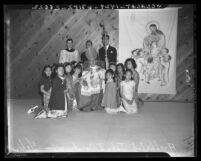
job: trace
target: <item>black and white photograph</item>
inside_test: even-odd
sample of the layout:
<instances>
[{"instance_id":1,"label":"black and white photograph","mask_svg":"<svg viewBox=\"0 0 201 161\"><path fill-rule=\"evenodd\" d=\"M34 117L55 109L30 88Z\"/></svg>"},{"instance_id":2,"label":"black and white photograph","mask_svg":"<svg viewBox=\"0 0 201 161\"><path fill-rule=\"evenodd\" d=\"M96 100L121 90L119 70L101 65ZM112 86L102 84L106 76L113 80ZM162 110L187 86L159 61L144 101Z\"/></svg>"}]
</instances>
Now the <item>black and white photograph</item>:
<instances>
[{"instance_id":1,"label":"black and white photograph","mask_svg":"<svg viewBox=\"0 0 201 161\"><path fill-rule=\"evenodd\" d=\"M196 70L195 29L195 4L168 4L164 5L154 4L147 5L137 4L124 7L116 5L69 5L65 7L57 5L23 5L4 5L4 41L6 72L6 104L5 109L6 113L6 155L13 154L20 156L24 154L56 153L111 153L115 154L128 152L133 153L163 153L171 157L196 157L196 121Z\"/></svg>"}]
</instances>

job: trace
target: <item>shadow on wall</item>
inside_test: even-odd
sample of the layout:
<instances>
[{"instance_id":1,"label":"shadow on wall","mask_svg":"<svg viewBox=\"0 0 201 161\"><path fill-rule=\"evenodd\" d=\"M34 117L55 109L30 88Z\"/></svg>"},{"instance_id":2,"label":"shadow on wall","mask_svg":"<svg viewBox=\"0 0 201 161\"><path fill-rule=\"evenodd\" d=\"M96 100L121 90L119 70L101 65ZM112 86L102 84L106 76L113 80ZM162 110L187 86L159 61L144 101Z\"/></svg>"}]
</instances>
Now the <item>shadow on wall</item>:
<instances>
[{"instance_id":1,"label":"shadow on wall","mask_svg":"<svg viewBox=\"0 0 201 161\"><path fill-rule=\"evenodd\" d=\"M99 24L103 20L106 22L106 31L110 34L111 40L111 44L118 49L118 11L114 10L60 10L56 11L46 10L9 10L10 22L11 45L10 64L11 77L10 84L11 98L40 98L38 91L38 84L41 78L42 69L45 65L57 63L60 50L65 49L65 42L67 38L73 38L75 47L81 53L85 49L85 42L89 39L93 41L94 46L97 50L102 44L101 39L102 29Z\"/></svg>"}]
</instances>

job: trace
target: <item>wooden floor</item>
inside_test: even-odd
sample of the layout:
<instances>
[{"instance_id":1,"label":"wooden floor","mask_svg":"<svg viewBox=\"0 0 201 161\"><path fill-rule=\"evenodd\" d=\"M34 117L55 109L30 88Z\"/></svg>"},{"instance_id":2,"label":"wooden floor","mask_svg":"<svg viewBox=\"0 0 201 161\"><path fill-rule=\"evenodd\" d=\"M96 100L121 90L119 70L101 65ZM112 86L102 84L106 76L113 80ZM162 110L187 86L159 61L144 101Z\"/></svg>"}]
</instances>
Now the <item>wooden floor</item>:
<instances>
[{"instance_id":1,"label":"wooden floor","mask_svg":"<svg viewBox=\"0 0 201 161\"><path fill-rule=\"evenodd\" d=\"M36 105L40 105L40 100L8 100L9 132L9 148L11 152L149 152L166 152L172 156L194 156L194 151L193 138L188 138L194 135L194 105L190 103L155 102L146 102L141 110L136 114L129 115L122 113L115 115L108 115L104 110L100 111L87 112L73 111L69 114L67 118L55 119L34 119L32 115L27 114L28 109Z\"/></svg>"}]
</instances>

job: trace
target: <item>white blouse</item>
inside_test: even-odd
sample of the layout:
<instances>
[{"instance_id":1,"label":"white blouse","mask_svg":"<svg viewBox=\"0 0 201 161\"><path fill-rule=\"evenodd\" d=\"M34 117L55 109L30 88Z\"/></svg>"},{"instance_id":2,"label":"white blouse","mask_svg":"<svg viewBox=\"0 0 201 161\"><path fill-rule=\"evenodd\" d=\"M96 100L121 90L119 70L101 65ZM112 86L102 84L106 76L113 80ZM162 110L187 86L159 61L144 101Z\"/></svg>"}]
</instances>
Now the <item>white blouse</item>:
<instances>
[{"instance_id":1,"label":"white blouse","mask_svg":"<svg viewBox=\"0 0 201 161\"><path fill-rule=\"evenodd\" d=\"M65 50L61 50L59 58L59 63L71 62L74 61L78 62L79 60L79 55L78 50L76 50L72 52Z\"/></svg>"}]
</instances>

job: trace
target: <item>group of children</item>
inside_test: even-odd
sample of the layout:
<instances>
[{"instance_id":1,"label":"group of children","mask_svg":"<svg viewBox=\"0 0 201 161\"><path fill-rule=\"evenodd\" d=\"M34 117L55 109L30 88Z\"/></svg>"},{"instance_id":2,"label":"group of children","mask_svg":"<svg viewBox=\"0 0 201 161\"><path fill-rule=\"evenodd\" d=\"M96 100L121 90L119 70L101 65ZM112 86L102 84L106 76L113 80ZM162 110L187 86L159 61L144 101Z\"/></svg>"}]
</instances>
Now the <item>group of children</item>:
<instances>
[{"instance_id":1,"label":"group of children","mask_svg":"<svg viewBox=\"0 0 201 161\"><path fill-rule=\"evenodd\" d=\"M73 87L80 79L82 71L82 65L73 61L74 62L62 64L55 64L51 66L49 65L45 66L42 73L42 78L39 84L40 88L40 92L42 93L43 97L43 110L39 111L41 112L45 112L45 117L66 117L69 112L76 106L74 91ZM36 113L36 118L40 118L41 117L40 113Z\"/></svg>"},{"instance_id":2,"label":"group of children","mask_svg":"<svg viewBox=\"0 0 201 161\"><path fill-rule=\"evenodd\" d=\"M115 63L110 63L109 68L106 72L105 83L105 90L102 102L102 106L104 106L106 111L109 113L113 113L124 112L129 114L133 113L137 113L138 109L143 106L143 102L138 96L139 75L139 73L135 70L137 66L135 60L131 58L130 58L126 60L124 66L121 62L116 65Z\"/></svg>"},{"instance_id":3,"label":"group of children","mask_svg":"<svg viewBox=\"0 0 201 161\"><path fill-rule=\"evenodd\" d=\"M73 108L78 109L75 94L75 85L81 82L82 75L83 65L82 63L71 62L71 63L58 64L52 66L48 65L44 67L43 71L43 75L39 85L40 85L40 91L43 96L43 112L46 117L56 118L57 117L66 117L69 112L73 110ZM105 85L103 90L104 92L101 105L108 113L112 113L124 112L129 114L131 113L135 113L139 110L137 109L142 106L143 102L138 96L139 74L135 69L136 67L136 63L134 59L130 58L125 61L125 64L119 63L110 63L109 68L105 73ZM37 113L36 118L40 115Z\"/></svg>"}]
</instances>

